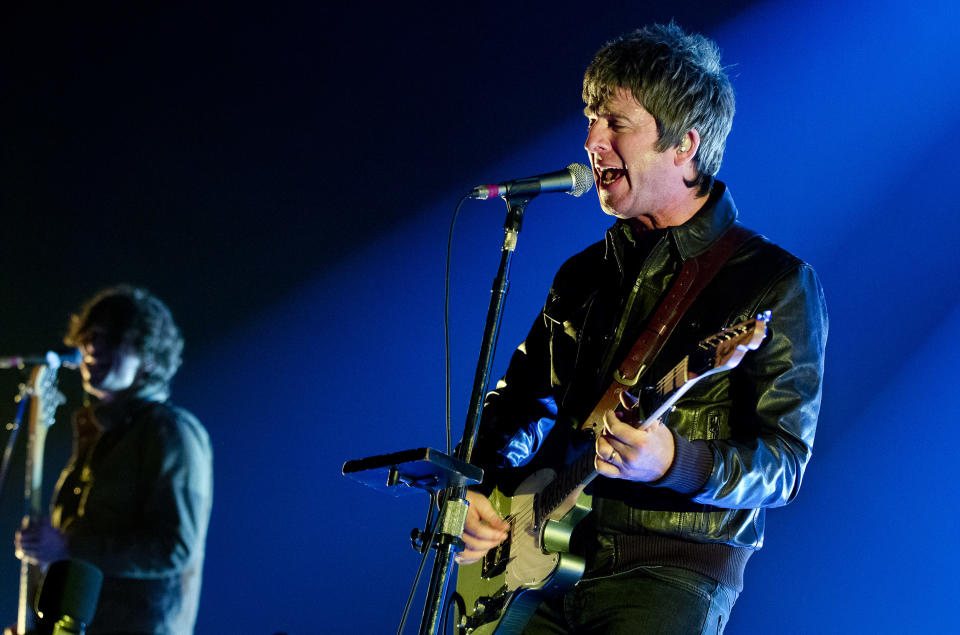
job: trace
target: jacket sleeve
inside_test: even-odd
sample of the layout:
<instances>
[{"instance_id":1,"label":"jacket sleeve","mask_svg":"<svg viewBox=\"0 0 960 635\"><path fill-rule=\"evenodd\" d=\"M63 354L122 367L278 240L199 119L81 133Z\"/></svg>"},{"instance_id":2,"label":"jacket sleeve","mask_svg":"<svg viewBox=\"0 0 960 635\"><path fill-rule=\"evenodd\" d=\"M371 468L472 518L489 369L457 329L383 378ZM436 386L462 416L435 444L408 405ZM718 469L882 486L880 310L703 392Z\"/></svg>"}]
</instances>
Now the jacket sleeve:
<instances>
[{"instance_id":1,"label":"jacket sleeve","mask_svg":"<svg viewBox=\"0 0 960 635\"><path fill-rule=\"evenodd\" d=\"M140 579L159 578L176 574L202 554L212 500L212 452L206 431L189 415L179 412L175 417L163 417L144 427L145 433L141 440L142 460L137 478L142 482L145 495L139 507L139 517L134 527L112 531L78 522L69 535L68 547L71 555L92 561L109 576Z\"/></svg>"},{"instance_id":2,"label":"jacket sleeve","mask_svg":"<svg viewBox=\"0 0 960 635\"><path fill-rule=\"evenodd\" d=\"M828 321L822 287L813 269L808 264L801 264L774 280L753 310L771 309L773 315L764 344L744 358L731 379L734 406L731 412L731 438L689 441L675 433L676 453L674 464L662 480L654 484L690 494L696 502L729 509L784 506L796 496L812 450L820 404Z\"/></svg>"},{"instance_id":3,"label":"jacket sleeve","mask_svg":"<svg viewBox=\"0 0 960 635\"><path fill-rule=\"evenodd\" d=\"M538 450L557 419L557 407L552 393L550 362L548 351L548 320L542 312L533 324L526 338L514 352L505 374L497 383L496 388L486 395L481 421L471 462L483 468L485 472L502 467L516 467L526 464ZM490 481L485 477L485 486Z\"/></svg>"}]
</instances>

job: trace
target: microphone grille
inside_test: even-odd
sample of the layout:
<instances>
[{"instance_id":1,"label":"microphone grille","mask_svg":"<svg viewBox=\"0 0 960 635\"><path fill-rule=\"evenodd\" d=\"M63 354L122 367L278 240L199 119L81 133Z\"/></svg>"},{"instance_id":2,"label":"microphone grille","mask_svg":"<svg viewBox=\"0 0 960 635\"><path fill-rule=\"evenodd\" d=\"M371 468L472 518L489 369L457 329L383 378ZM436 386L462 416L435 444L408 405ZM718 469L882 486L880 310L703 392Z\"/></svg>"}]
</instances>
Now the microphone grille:
<instances>
[{"instance_id":1,"label":"microphone grille","mask_svg":"<svg viewBox=\"0 0 960 635\"><path fill-rule=\"evenodd\" d=\"M575 197L579 197L590 190L593 186L592 170L586 165L579 163L572 163L566 167L573 179L573 185L571 189L568 193Z\"/></svg>"}]
</instances>

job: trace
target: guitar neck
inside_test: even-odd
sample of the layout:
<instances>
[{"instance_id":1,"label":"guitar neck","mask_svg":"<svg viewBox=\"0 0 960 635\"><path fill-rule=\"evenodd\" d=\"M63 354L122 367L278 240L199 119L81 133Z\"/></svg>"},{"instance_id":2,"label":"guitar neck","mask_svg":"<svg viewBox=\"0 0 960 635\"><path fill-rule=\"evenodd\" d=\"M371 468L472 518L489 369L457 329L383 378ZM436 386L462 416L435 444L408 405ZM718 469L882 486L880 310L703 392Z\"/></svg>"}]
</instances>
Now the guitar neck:
<instances>
[{"instance_id":1,"label":"guitar neck","mask_svg":"<svg viewBox=\"0 0 960 635\"><path fill-rule=\"evenodd\" d=\"M534 506L536 525L540 526L543 519L547 518L569 497L579 489L589 484L597 474L594 463L594 452L592 446L571 463L565 466L554 479L535 497Z\"/></svg>"},{"instance_id":2,"label":"guitar neck","mask_svg":"<svg viewBox=\"0 0 960 635\"><path fill-rule=\"evenodd\" d=\"M65 399L56 386L57 368L39 364L33 369L30 380L30 405L25 463L24 500L24 521L38 521L44 514L42 502L43 459L47 429L53 422L56 409ZM21 570L17 622L17 634L23 635L31 631L34 622L32 605L40 585L42 574L41 567L21 561Z\"/></svg>"},{"instance_id":3,"label":"guitar neck","mask_svg":"<svg viewBox=\"0 0 960 635\"><path fill-rule=\"evenodd\" d=\"M766 335L766 326L771 317L770 311L766 311L755 318L722 330L701 341L691 355L686 356L660 379L652 391L644 394L644 406L653 411L635 427L643 429L663 419L679 398L702 379L737 366L747 351L757 349ZM596 476L594 451L592 447L560 471L556 478L537 495L534 506L538 526L572 495L590 483ZM601 434L605 413L616 406L625 385L615 383L585 420L582 429L596 435Z\"/></svg>"},{"instance_id":4,"label":"guitar neck","mask_svg":"<svg viewBox=\"0 0 960 635\"><path fill-rule=\"evenodd\" d=\"M535 503L535 510L538 527L541 520L547 518L573 494L590 483L598 474L595 468L595 453L592 445L576 459L561 470L555 479L544 488L537 497ZM685 357L658 382L653 398L655 410L646 420L636 427L643 428L658 420L694 383L707 374L692 378L688 371L689 357Z\"/></svg>"},{"instance_id":5,"label":"guitar neck","mask_svg":"<svg viewBox=\"0 0 960 635\"><path fill-rule=\"evenodd\" d=\"M33 601L39 589L41 576L41 569L22 560L21 566L18 603L17 624L17 630L16 635L25 635L32 631L35 622L32 607Z\"/></svg>"},{"instance_id":6,"label":"guitar neck","mask_svg":"<svg viewBox=\"0 0 960 635\"><path fill-rule=\"evenodd\" d=\"M637 427L643 429L662 419L666 415L676 402L682 396L699 381L712 374L716 373L719 369L712 369L699 375L694 375L689 372L690 357L686 356L658 382L653 397L653 410L646 419L646 420Z\"/></svg>"},{"instance_id":7,"label":"guitar neck","mask_svg":"<svg viewBox=\"0 0 960 635\"><path fill-rule=\"evenodd\" d=\"M25 506L24 515L35 521L44 514L42 502L43 458L46 435L46 425L33 425L33 421L31 421L27 445L24 499Z\"/></svg>"}]
</instances>

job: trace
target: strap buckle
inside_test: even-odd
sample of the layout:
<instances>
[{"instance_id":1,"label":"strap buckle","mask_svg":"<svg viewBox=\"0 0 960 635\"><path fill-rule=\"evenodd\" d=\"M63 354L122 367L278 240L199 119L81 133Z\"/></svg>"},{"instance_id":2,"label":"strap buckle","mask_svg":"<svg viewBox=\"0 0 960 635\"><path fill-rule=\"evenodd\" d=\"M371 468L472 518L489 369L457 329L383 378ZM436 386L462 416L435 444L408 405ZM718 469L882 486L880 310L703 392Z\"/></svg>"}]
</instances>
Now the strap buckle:
<instances>
[{"instance_id":1,"label":"strap buckle","mask_svg":"<svg viewBox=\"0 0 960 635\"><path fill-rule=\"evenodd\" d=\"M631 379L624 377L620 368L616 369L613 374L614 380L625 386L633 386L637 384L641 375L645 369L646 365L644 364L639 367L635 376Z\"/></svg>"}]
</instances>

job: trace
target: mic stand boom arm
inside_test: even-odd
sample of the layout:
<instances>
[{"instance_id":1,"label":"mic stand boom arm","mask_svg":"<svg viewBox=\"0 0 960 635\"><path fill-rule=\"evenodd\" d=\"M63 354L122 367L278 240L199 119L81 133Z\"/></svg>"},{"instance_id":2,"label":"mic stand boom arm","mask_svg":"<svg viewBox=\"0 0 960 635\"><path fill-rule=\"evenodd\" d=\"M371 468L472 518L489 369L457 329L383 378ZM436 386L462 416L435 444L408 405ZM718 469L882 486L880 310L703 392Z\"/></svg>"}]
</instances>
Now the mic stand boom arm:
<instances>
[{"instance_id":1,"label":"mic stand boom arm","mask_svg":"<svg viewBox=\"0 0 960 635\"><path fill-rule=\"evenodd\" d=\"M481 418L483 402L493 361L502 313L509 284L509 268L526 207L536 194L526 196L504 197L508 209L504 227L504 237L498 271L494 281L475 376L464 434L455 458L469 464ZM440 616L449 578L455 541L462 535L468 506L465 500L466 486L454 483L444 491L445 504L438 521L440 540L436 544L437 551L427 594L427 600L419 635L431 635L438 632Z\"/></svg>"}]
</instances>

